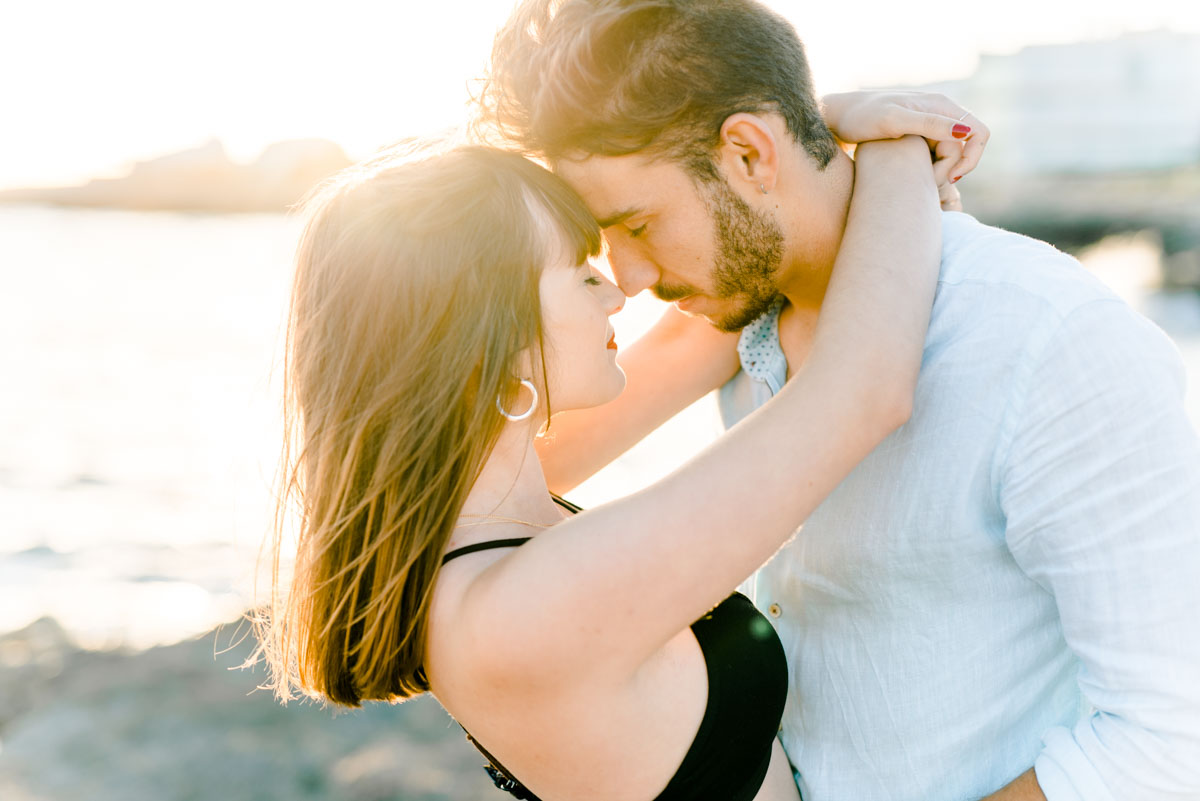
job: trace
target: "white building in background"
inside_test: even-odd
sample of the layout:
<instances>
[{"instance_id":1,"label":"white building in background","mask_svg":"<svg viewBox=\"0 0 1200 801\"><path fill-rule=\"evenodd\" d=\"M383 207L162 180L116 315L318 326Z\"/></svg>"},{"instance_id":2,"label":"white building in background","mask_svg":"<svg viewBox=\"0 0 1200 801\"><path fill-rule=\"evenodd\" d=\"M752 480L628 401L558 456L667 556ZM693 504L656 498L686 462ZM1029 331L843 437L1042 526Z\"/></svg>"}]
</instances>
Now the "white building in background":
<instances>
[{"instance_id":1,"label":"white building in background","mask_svg":"<svg viewBox=\"0 0 1200 801\"><path fill-rule=\"evenodd\" d=\"M1161 31L1127 34L1111 40L1027 47L1011 55L982 55L977 71L967 79L922 87L946 93L973 111L990 126L993 135L980 170L980 177L1045 172L1100 172L1167 168L1200 163L1200 35Z\"/></svg>"}]
</instances>

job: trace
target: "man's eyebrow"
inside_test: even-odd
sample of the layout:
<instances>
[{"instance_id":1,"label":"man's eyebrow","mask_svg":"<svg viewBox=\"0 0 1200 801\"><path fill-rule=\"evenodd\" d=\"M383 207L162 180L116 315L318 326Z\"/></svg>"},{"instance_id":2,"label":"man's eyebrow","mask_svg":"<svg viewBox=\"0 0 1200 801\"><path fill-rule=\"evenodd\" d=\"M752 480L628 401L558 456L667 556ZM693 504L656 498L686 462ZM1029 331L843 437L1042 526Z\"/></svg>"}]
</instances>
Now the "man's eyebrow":
<instances>
[{"instance_id":1,"label":"man's eyebrow","mask_svg":"<svg viewBox=\"0 0 1200 801\"><path fill-rule=\"evenodd\" d=\"M605 229L621 223L642 211L639 207L630 207L605 218L596 220L601 229Z\"/></svg>"}]
</instances>

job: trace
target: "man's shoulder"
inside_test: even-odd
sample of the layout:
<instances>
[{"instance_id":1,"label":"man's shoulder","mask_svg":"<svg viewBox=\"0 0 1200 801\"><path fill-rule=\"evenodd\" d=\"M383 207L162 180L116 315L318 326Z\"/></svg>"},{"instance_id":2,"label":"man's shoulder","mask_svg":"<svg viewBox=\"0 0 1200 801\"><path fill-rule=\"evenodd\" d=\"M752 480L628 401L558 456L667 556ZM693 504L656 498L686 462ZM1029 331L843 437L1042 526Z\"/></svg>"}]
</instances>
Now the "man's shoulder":
<instances>
[{"instance_id":1,"label":"man's shoulder","mask_svg":"<svg viewBox=\"0 0 1200 801\"><path fill-rule=\"evenodd\" d=\"M1166 335L1072 257L1039 240L983 224L962 213L946 213L943 228L943 263L929 336L930 345L964 344L977 353L1009 352L1015 357L1011 361L981 359L979 364L1002 363L1028 370L1037 361L1079 357L1079 353L1105 354L1110 362L1120 353L1132 360L1156 358L1169 365L1170 374L1179 377L1178 351Z\"/></svg>"},{"instance_id":2,"label":"man's shoulder","mask_svg":"<svg viewBox=\"0 0 1200 801\"><path fill-rule=\"evenodd\" d=\"M1119 301L1116 295L1073 257L1040 240L984 224L962 212L946 212L943 216L943 255L939 285L939 302L959 302L984 305L993 311L1011 312L1019 309L1028 314L1064 317L1080 306L1099 300ZM956 292L959 287L968 291Z\"/></svg>"}]
</instances>

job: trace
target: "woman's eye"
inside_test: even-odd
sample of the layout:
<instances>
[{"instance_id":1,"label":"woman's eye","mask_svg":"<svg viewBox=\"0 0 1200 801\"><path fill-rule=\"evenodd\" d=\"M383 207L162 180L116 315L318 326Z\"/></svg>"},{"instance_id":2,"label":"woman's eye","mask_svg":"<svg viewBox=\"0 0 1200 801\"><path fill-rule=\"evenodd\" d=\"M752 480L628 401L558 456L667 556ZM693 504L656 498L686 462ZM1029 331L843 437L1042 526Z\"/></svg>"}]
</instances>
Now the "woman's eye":
<instances>
[{"instance_id":1,"label":"woman's eye","mask_svg":"<svg viewBox=\"0 0 1200 801\"><path fill-rule=\"evenodd\" d=\"M602 281L598 277L594 276L590 276L585 279L584 283L593 286L602 286Z\"/></svg>"},{"instance_id":2,"label":"woman's eye","mask_svg":"<svg viewBox=\"0 0 1200 801\"><path fill-rule=\"evenodd\" d=\"M644 224L634 229L630 229L630 236L633 238L639 238L645 231L647 226L648 225Z\"/></svg>"}]
</instances>

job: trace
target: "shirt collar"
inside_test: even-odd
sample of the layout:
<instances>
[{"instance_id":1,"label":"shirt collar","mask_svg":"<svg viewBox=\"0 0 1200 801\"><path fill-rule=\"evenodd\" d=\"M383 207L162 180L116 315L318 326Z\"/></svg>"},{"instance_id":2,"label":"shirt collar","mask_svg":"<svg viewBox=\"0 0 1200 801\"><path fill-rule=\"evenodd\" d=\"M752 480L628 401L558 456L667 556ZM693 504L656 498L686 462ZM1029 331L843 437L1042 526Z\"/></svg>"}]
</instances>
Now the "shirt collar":
<instances>
[{"instance_id":1,"label":"shirt collar","mask_svg":"<svg viewBox=\"0 0 1200 801\"><path fill-rule=\"evenodd\" d=\"M777 380L780 370L786 377L786 360L779 342L778 321L785 299L781 296L758 318L742 329L738 344L738 351L743 371L756 380L772 383Z\"/></svg>"}]
</instances>

